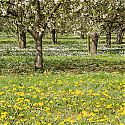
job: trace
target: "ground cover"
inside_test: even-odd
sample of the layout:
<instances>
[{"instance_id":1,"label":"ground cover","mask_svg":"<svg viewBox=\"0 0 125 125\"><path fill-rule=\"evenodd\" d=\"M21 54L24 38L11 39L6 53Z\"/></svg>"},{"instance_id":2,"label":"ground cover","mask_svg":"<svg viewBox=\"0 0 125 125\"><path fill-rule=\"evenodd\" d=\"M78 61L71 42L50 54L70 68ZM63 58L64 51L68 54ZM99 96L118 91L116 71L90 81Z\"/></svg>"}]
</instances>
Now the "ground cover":
<instances>
[{"instance_id":1,"label":"ground cover","mask_svg":"<svg viewBox=\"0 0 125 125\"><path fill-rule=\"evenodd\" d=\"M106 48L103 41L106 39L102 37L99 42L98 53L97 55L88 55L87 50L86 40L79 39L78 37L61 36L57 45L53 45L53 44L50 38L44 38L43 53L44 57L44 73L39 72L35 73L33 64L34 66L35 51L33 42L32 38L28 37L27 49L19 49L17 42L15 38L0 38L0 125L22 125L24 124L29 125L95 125L125 125L125 58L125 44L117 45L113 43L111 48ZM115 42L115 36L113 40Z\"/></svg>"},{"instance_id":2,"label":"ground cover","mask_svg":"<svg viewBox=\"0 0 125 125\"><path fill-rule=\"evenodd\" d=\"M120 125L125 124L125 75L121 75L116 73L107 73L105 72L93 73L77 74L79 75L65 73L57 74L53 74L48 72L41 75L37 74L26 76L22 75L10 76L12 75L6 76L0 76L0 109L1 113L0 118L0 124L10 124L12 125L17 124L21 124L52 125L72 125L70 124L79 125L84 125L82 124L89 125L87 124L94 125Z\"/></svg>"}]
</instances>

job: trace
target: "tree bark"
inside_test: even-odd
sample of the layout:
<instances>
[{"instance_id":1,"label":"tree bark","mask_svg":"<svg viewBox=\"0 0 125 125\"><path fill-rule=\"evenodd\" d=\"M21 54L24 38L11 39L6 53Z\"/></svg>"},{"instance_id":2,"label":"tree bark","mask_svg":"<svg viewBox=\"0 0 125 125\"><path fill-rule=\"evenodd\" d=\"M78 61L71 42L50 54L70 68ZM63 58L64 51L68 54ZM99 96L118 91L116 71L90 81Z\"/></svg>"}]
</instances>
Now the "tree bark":
<instances>
[{"instance_id":1,"label":"tree bark","mask_svg":"<svg viewBox=\"0 0 125 125\"><path fill-rule=\"evenodd\" d=\"M84 35L85 34L81 32L80 34L80 38L83 39L85 38Z\"/></svg>"},{"instance_id":2,"label":"tree bark","mask_svg":"<svg viewBox=\"0 0 125 125\"><path fill-rule=\"evenodd\" d=\"M91 49L90 42L90 36L88 36L88 42L87 40L88 46L88 52L89 54L91 50L89 49Z\"/></svg>"},{"instance_id":3,"label":"tree bark","mask_svg":"<svg viewBox=\"0 0 125 125\"><path fill-rule=\"evenodd\" d=\"M93 33L91 37L92 37L92 41L91 50L91 54L97 54L97 50L98 40L98 34L97 33Z\"/></svg>"},{"instance_id":4,"label":"tree bark","mask_svg":"<svg viewBox=\"0 0 125 125\"><path fill-rule=\"evenodd\" d=\"M56 30L54 28L51 30L52 36L52 40L54 44L57 44L56 35Z\"/></svg>"},{"instance_id":5,"label":"tree bark","mask_svg":"<svg viewBox=\"0 0 125 125\"><path fill-rule=\"evenodd\" d=\"M123 32L122 27L120 27L117 33L116 43L118 44L122 44L123 43L122 39L123 41Z\"/></svg>"},{"instance_id":6,"label":"tree bark","mask_svg":"<svg viewBox=\"0 0 125 125\"><path fill-rule=\"evenodd\" d=\"M106 31L106 47L112 48L111 47L111 31L109 27Z\"/></svg>"},{"instance_id":7,"label":"tree bark","mask_svg":"<svg viewBox=\"0 0 125 125\"><path fill-rule=\"evenodd\" d=\"M36 50L36 54L34 66L35 66L35 70L39 69L43 71L43 59L42 46L42 33L38 32L37 32L35 36L35 43L36 47L35 45Z\"/></svg>"},{"instance_id":8,"label":"tree bark","mask_svg":"<svg viewBox=\"0 0 125 125\"><path fill-rule=\"evenodd\" d=\"M19 48L24 49L26 48L26 32L24 31L20 31L19 34Z\"/></svg>"}]
</instances>

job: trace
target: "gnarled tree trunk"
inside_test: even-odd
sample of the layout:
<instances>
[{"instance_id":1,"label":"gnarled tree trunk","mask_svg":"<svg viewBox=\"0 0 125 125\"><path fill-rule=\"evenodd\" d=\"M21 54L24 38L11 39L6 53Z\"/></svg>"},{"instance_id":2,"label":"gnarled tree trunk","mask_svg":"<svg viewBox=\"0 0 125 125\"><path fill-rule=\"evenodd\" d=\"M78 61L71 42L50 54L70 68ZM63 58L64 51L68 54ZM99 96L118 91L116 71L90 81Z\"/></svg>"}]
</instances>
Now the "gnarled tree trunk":
<instances>
[{"instance_id":1,"label":"gnarled tree trunk","mask_svg":"<svg viewBox=\"0 0 125 125\"><path fill-rule=\"evenodd\" d=\"M95 33L92 33L91 37L92 39L91 50L91 54L97 54L97 50L98 40L98 35L95 31Z\"/></svg>"}]
</instances>

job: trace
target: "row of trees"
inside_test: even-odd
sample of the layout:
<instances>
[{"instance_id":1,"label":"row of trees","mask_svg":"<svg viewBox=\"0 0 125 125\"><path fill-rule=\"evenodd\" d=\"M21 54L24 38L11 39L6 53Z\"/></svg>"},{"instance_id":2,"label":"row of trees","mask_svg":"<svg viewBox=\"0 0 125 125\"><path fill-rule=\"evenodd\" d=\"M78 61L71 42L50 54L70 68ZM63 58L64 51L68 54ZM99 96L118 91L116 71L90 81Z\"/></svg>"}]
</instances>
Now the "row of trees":
<instances>
[{"instance_id":1,"label":"row of trees","mask_svg":"<svg viewBox=\"0 0 125 125\"><path fill-rule=\"evenodd\" d=\"M84 35L87 35L88 43L88 51L95 54L97 53L98 38L100 34L105 33L106 35L106 45L107 47L111 47L111 33L114 31L118 32L117 33L117 43L122 43L123 33L125 29L125 7L124 0L0 0L0 17L1 29L5 30L9 28L13 31L18 31L19 42L20 48L26 48L26 32L29 32L33 38L35 42L36 53L35 64L35 69L42 69L43 71L43 64L42 45L42 41L43 37L46 32L48 28L51 32L54 43L56 43L55 37L55 33L58 32L65 33L63 32L71 33L76 32L80 32L82 38L84 38Z\"/></svg>"}]
</instances>

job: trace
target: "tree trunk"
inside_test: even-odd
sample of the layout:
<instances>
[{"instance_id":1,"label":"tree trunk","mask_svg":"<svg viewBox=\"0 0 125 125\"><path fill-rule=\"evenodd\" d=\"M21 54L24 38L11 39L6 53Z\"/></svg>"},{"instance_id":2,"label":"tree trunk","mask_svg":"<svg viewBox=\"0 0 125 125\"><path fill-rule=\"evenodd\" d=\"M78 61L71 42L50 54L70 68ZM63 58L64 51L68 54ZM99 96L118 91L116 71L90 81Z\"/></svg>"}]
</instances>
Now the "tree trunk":
<instances>
[{"instance_id":1,"label":"tree trunk","mask_svg":"<svg viewBox=\"0 0 125 125\"><path fill-rule=\"evenodd\" d=\"M97 54L97 50L98 40L98 34L97 33L93 33L91 37L92 37L92 41L91 50L91 54Z\"/></svg>"},{"instance_id":2,"label":"tree trunk","mask_svg":"<svg viewBox=\"0 0 125 125\"><path fill-rule=\"evenodd\" d=\"M107 29L106 34L106 47L112 48L111 47L111 30L109 29Z\"/></svg>"},{"instance_id":3,"label":"tree trunk","mask_svg":"<svg viewBox=\"0 0 125 125\"><path fill-rule=\"evenodd\" d=\"M40 69L42 72L43 70L43 60L42 47L42 33L38 32L37 32L35 36L35 41L36 47L35 45L36 51L36 56L34 66L35 64L35 70Z\"/></svg>"},{"instance_id":4,"label":"tree trunk","mask_svg":"<svg viewBox=\"0 0 125 125\"><path fill-rule=\"evenodd\" d=\"M122 39L123 41L123 32L122 27L120 27L117 33L117 37L116 42L118 44L122 44L123 43Z\"/></svg>"},{"instance_id":5,"label":"tree trunk","mask_svg":"<svg viewBox=\"0 0 125 125\"><path fill-rule=\"evenodd\" d=\"M80 36L80 38L83 39L85 38L83 33L81 31Z\"/></svg>"},{"instance_id":6,"label":"tree trunk","mask_svg":"<svg viewBox=\"0 0 125 125\"><path fill-rule=\"evenodd\" d=\"M52 36L52 40L54 44L57 44L56 35L56 30L54 28L51 30Z\"/></svg>"},{"instance_id":7,"label":"tree trunk","mask_svg":"<svg viewBox=\"0 0 125 125\"><path fill-rule=\"evenodd\" d=\"M90 36L88 36L88 42L87 40L88 46L88 53L90 53L90 47L91 49L90 44Z\"/></svg>"},{"instance_id":8,"label":"tree trunk","mask_svg":"<svg viewBox=\"0 0 125 125\"><path fill-rule=\"evenodd\" d=\"M20 31L19 34L19 48L23 49L26 48L26 32L24 31Z\"/></svg>"}]
</instances>

